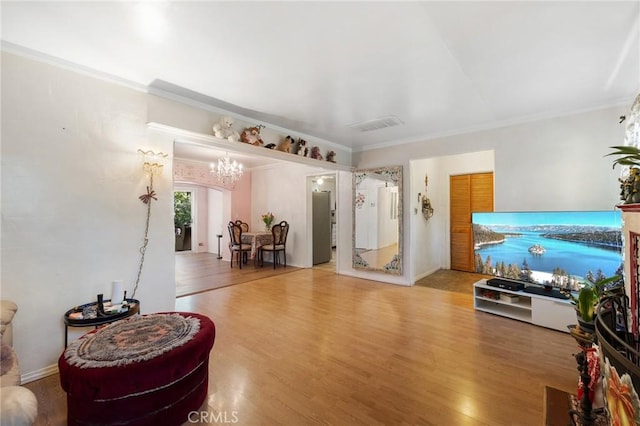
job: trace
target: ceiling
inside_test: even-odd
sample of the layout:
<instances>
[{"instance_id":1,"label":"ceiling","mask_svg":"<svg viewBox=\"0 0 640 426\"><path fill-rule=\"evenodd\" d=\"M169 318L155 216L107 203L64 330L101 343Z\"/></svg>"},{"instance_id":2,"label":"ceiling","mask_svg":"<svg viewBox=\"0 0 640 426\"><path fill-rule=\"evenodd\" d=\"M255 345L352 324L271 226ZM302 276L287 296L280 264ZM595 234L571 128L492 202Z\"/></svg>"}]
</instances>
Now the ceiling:
<instances>
[{"instance_id":1,"label":"ceiling","mask_svg":"<svg viewBox=\"0 0 640 426\"><path fill-rule=\"evenodd\" d=\"M233 115L328 140L356 151L404 143L616 105L630 105L640 90L640 1L406 2L168 2L164 1L142 2L19 2L1 1L1 26L3 49L34 51L138 85L191 97L231 111ZM349 125L391 116L397 117L398 125L364 132Z\"/></svg>"}]
</instances>

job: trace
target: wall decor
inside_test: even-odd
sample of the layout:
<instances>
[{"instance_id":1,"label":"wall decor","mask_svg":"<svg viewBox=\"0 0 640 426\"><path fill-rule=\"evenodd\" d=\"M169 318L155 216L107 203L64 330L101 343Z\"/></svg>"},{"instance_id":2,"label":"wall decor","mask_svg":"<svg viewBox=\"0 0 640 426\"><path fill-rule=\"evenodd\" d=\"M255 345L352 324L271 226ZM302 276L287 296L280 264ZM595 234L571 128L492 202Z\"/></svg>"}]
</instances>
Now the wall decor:
<instances>
[{"instance_id":1,"label":"wall decor","mask_svg":"<svg viewBox=\"0 0 640 426\"><path fill-rule=\"evenodd\" d=\"M428 183L428 175L425 174L425 193L422 195L420 200L421 204L421 208L423 216L427 221L433 216L434 212L430 199L426 195ZM420 193L419 196L420 199Z\"/></svg>"}]
</instances>

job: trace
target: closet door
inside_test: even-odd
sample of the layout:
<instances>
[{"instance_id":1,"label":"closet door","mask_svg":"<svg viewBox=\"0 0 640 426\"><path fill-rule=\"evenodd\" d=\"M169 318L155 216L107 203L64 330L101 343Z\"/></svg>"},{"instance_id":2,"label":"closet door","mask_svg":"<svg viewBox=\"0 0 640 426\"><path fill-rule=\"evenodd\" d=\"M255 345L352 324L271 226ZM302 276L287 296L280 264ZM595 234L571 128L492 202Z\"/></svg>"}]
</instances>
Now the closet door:
<instances>
[{"instance_id":1,"label":"closet door","mask_svg":"<svg viewBox=\"0 0 640 426\"><path fill-rule=\"evenodd\" d=\"M484 173L450 176L450 264L451 269L470 272L474 272L473 234L472 230L471 217L471 212L493 212L493 173Z\"/></svg>"}]
</instances>

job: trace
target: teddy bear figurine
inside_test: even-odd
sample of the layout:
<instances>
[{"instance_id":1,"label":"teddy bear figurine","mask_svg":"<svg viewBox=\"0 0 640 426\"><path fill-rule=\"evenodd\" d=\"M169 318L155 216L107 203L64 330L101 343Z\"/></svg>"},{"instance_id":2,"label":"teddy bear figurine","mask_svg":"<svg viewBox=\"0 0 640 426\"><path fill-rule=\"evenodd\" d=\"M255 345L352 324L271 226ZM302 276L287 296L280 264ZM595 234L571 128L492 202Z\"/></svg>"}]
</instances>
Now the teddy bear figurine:
<instances>
[{"instance_id":1,"label":"teddy bear figurine","mask_svg":"<svg viewBox=\"0 0 640 426\"><path fill-rule=\"evenodd\" d=\"M306 141L300 138L298 139L296 155L300 156L305 157L308 155L308 150L306 147Z\"/></svg>"},{"instance_id":2,"label":"teddy bear figurine","mask_svg":"<svg viewBox=\"0 0 640 426\"><path fill-rule=\"evenodd\" d=\"M277 145L276 149L283 152L290 153L292 149L294 142L293 138L290 136L286 136L284 140Z\"/></svg>"},{"instance_id":3,"label":"teddy bear figurine","mask_svg":"<svg viewBox=\"0 0 640 426\"><path fill-rule=\"evenodd\" d=\"M241 141L255 146L264 146L264 143L260 135L260 129L265 126L261 125L255 125L257 126L246 128L244 129L240 137Z\"/></svg>"},{"instance_id":4,"label":"teddy bear figurine","mask_svg":"<svg viewBox=\"0 0 640 426\"><path fill-rule=\"evenodd\" d=\"M234 121L232 117L224 116L220 118L219 122L215 124L212 128L214 136L222 139L226 139L231 142L235 142L239 141L240 137L238 132L232 128Z\"/></svg>"},{"instance_id":5,"label":"teddy bear figurine","mask_svg":"<svg viewBox=\"0 0 640 426\"><path fill-rule=\"evenodd\" d=\"M335 159L336 154L335 151L331 150L327 153L326 161L334 163L336 162Z\"/></svg>"},{"instance_id":6,"label":"teddy bear figurine","mask_svg":"<svg viewBox=\"0 0 640 426\"><path fill-rule=\"evenodd\" d=\"M311 158L318 160L323 160L323 157L318 146L314 146L311 150Z\"/></svg>"}]
</instances>

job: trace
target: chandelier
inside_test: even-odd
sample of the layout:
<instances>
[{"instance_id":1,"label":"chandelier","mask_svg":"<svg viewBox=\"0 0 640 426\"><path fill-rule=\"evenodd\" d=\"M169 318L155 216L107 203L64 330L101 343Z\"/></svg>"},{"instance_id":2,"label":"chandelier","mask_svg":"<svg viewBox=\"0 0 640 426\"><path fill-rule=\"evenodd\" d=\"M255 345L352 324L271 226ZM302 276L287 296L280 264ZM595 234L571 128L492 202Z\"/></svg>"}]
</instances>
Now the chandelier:
<instances>
[{"instance_id":1,"label":"chandelier","mask_svg":"<svg viewBox=\"0 0 640 426\"><path fill-rule=\"evenodd\" d=\"M225 185L234 185L243 175L243 166L235 160L231 161L227 152L224 157L218 159L217 165L211 164L210 172L217 177L219 182Z\"/></svg>"}]
</instances>

